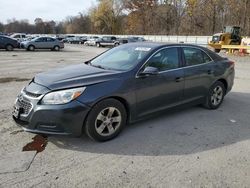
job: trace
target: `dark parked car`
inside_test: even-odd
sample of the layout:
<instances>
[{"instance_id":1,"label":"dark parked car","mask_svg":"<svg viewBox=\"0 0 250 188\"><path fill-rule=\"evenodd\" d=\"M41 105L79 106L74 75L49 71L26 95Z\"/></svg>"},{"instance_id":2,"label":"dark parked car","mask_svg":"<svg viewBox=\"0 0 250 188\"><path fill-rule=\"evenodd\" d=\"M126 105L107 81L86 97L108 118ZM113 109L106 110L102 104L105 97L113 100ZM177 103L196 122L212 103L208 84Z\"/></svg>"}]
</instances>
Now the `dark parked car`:
<instances>
[{"instance_id":1,"label":"dark parked car","mask_svg":"<svg viewBox=\"0 0 250 188\"><path fill-rule=\"evenodd\" d=\"M203 104L206 108L213 109L217 109L221 104L225 95L231 90L234 80L234 62L222 57L207 49L199 46L184 44L167 44L149 43L133 43L125 44L109 50L84 64L75 65L43 73L36 75L30 83L21 91L16 100L13 115L15 121L25 129L23 130L35 133L56 134L71 134L77 136L81 135L84 130L90 138L100 141L105 141L113 138L119 134L126 124L143 118L152 113L170 108L182 104Z\"/></svg>"},{"instance_id":2,"label":"dark parked car","mask_svg":"<svg viewBox=\"0 0 250 188\"><path fill-rule=\"evenodd\" d=\"M15 48L19 48L20 44L18 41L12 38L2 35L0 35L0 49L6 49L7 51L11 51Z\"/></svg>"},{"instance_id":3,"label":"dark parked car","mask_svg":"<svg viewBox=\"0 0 250 188\"><path fill-rule=\"evenodd\" d=\"M74 38L76 36L72 35L69 35L65 37L62 41L62 42L67 43L72 39L70 38Z\"/></svg>"},{"instance_id":4,"label":"dark parked car","mask_svg":"<svg viewBox=\"0 0 250 188\"><path fill-rule=\"evenodd\" d=\"M134 42L142 42L147 41L142 37L130 37L126 38L122 38L118 39L118 43L120 44L124 44Z\"/></svg>"},{"instance_id":5,"label":"dark parked car","mask_svg":"<svg viewBox=\"0 0 250 188\"><path fill-rule=\"evenodd\" d=\"M85 44L83 43L87 41L87 37L85 36L75 36L77 37L72 37L68 39L68 43L75 44Z\"/></svg>"},{"instance_id":6,"label":"dark parked car","mask_svg":"<svg viewBox=\"0 0 250 188\"><path fill-rule=\"evenodd\" d=\"M11 35L10 36L10 37L19 41L20 42L25 41L27 39L27 35L24 33L15 33Z\"/></svg>"},{"instance_id":7,"label":"dark parked car","mask_svg":"<svg viewBox=\"0 0 250 188\"><path fill-rule=\"evenodd\" d=\"M62 41L58 41L56 38L48 37L38 37L22 42L21 43L21 48L23 48L30 51L34 51L36 49L49 49L53 50L58 51L63 48L64 48L64 43Z\"/></svg>"},{"instance_id":8,"label":"dark parked car","mask_svg":"<svg viewBox=\"0 0 250 188\"><path fill-rule=\"evenodd\" d=\"M119 42L117 38L113 36L105 36L96 41L96 46L99 47L103 47L107 46L112 47L119 45Z\"/></svg>"}]
</instances>

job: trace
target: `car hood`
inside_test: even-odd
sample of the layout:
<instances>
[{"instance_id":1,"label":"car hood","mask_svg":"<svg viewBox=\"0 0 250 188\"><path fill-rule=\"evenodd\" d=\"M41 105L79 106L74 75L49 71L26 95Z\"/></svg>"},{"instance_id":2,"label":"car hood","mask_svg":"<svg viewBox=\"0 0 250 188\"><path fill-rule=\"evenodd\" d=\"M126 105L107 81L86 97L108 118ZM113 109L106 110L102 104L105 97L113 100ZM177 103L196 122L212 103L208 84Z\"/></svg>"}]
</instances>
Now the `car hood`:
<instances>
[{"instance_id":1,"label":"car hood","mask_svg":"<svg viewBox=\"0 0 250 188\"><path fill-rule=\"evenodd\" d=\"M118 71L106 70L87 65L83 64L79 64L79 65L68 66L66 67L42 73L36 75L33 81L38 84L46 87L51 90L55 90L67 88L77 87L90 85L99 83L104 82L110 80L112 75L115 75L119 73Z\"/></svg>"}]
</instances>

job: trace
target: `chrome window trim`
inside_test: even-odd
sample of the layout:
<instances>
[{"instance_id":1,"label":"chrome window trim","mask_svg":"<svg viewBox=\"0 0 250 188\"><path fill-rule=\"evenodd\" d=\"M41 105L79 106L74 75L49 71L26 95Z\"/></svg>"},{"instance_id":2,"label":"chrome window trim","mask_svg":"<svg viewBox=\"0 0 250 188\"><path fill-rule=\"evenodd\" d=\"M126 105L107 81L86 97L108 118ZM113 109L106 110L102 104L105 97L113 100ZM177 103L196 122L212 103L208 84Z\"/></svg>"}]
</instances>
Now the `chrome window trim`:
<instances>
[{"instance_id":1,"label":"chrome window trim","mask_svg":"<svg viewBox=\"0 0 250 188\"><path fill-rule=\"evenodd\" d=\"M173 69L166 70L164 71L160 71L159 74L168 72L173 71L174 71L187 68L199 66L209 64L214 62L214 61L211 57L211 56L207 54L204 50L198 47L192 46L166 46L164 47L163 47L159 49L150 56L145 62L138 70L136 73L135 79L136 78L140 78L140 76L138 74L139 72L142 68L155 54L164 49L171 48L193 48L198 49L205 53L211 60L212 61L208 61L210 62L200 64L187 66L185 64L185 66Z\"/></svg>"},{"instance_id":2,"label":"chrome window trim","mask_svg":"<svg viewBox=\"0 0 250 188\"><path fill-rule=\"evenodd\" d=\"M136 74L135 78L139 78L140 76L138 74L139 72L146 63L156 54L160 51L165 49L172 48L178 48L182 46L166 46L164 47L163 47L159 49L150 56L145 62L138 70ZM180 68L172 69L170 70L174 70L182 68L183 67L179 67ZM164 71L160 71L159 73L166 72ZM165 71L170 71L168 70L167 70ZM178 54L179 56L179 53Z\"/></svg>"},{"instance_id":3,"label":"chrome window trim","mask_svg":"<svg viewBox=\"0 0 250 188\"><path fill-rule=\"evenodd\" d=\"M198 47L192 46L182 46L182 48L192 48L200 50L206 54L206 55L212 60L206 63L198 64L197 65L201 65L209 63L214 61L212 57L211 59L211 56L208 54L202 49ZM191 66L187 65L184 67L186 67L197 66L195 65L189 65Z\"/></svg>"}]
</instances>

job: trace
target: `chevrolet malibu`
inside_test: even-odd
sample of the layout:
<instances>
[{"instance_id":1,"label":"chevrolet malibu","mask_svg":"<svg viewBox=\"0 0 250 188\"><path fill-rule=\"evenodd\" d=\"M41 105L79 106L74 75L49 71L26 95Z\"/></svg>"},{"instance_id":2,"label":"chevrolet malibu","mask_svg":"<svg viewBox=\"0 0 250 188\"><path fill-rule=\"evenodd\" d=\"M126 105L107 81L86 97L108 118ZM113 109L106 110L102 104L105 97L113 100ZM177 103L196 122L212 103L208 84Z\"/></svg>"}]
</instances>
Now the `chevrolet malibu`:
<instances>
[{"instance_id":1,"label":"chevrolet malibu","mask_svg":"<svg viewBox=\"0 0 250 188\"><path fill-rule=\"evenodd\" d=\"M14 119L18 125L22 126L25 131L36 133L49 134L58 134L79 136L84 132L91 138L97 141L106 141L115 137L120 133L127 123L142 119L150 114L184 104L202 104L209 109L217 109L223 101L225 95L231 90L234 80L234 62L222 57L207 49L196 45L180 44L169 44L147 43L131 43L116 47L107 51L100 55L84 63L42 73L36 75L28 85L22 89L15 102L13 114Z\"/></svg>"}]
</instances>

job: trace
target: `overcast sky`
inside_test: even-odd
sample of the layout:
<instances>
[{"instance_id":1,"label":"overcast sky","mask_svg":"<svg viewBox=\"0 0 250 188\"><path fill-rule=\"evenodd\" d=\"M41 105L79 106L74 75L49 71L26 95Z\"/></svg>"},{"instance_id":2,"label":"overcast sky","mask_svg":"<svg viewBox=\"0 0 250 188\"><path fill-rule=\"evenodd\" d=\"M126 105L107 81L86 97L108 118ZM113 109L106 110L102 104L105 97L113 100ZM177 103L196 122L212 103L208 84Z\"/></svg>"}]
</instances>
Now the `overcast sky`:
<instances>
[{"instance_id":1,"label":"overcast sky","mask_svg":"<svg viewBox=\"0 0 250 188\"><path fill-rule=\"evenodd\" d=\"M7 23L7 19L9 19L16 18L17 20L24 19L28 19L30 23L33 23L35 18L40 17L38 18L42 18L45 21L52 20L56 21L60 21L64 19L68 16L74 16L78 14L80 12L87 12L88 8L89 8L94 5L96 1L94 0L0 0L0 22L5 23Z\"/></svg>"}]
</instances>

